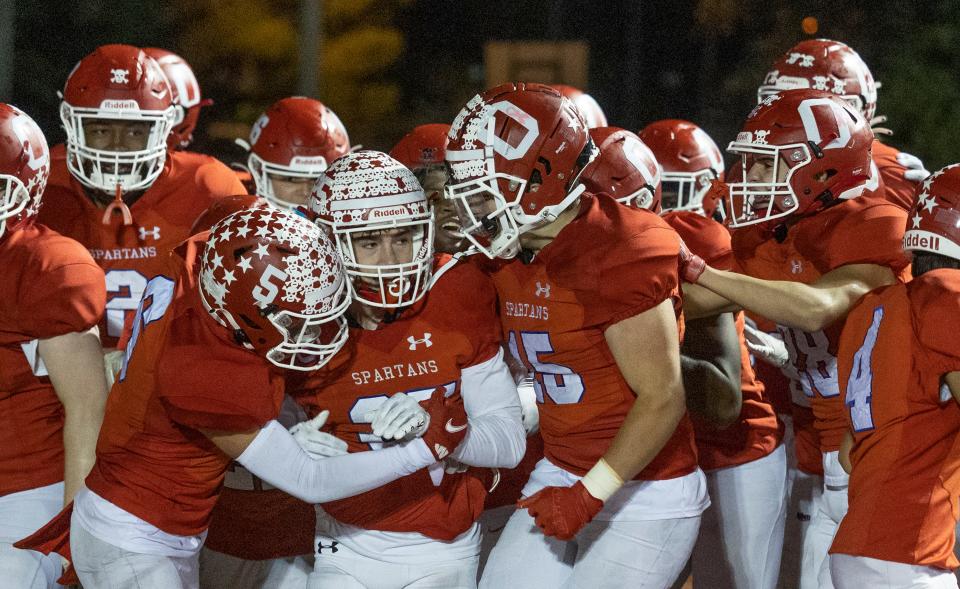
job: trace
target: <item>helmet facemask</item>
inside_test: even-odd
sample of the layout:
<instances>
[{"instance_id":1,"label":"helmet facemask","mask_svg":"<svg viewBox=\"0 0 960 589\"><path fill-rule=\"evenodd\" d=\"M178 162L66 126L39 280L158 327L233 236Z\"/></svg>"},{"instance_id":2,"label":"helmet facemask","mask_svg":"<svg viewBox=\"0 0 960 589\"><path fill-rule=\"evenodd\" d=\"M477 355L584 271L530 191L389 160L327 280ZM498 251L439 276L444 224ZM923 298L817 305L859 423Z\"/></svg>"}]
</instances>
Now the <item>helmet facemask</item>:
<instances>
[{"instance_id":1,"label":"helmet facemask","mask_svg":"<svg viewBox=\"0 0 960 589\"><path fill-rule=\"evenodd\" d=\"M728 208L725 212L732 228L752 225L786 217L795 212L799 206L799 200L792 187L792 179L799 169L812 161L809 146L800 143L784 145L760 144L749 140L743 141L739 140L730 143L727 151L741 156L741 182L729 182ZM764 181L749 181L749 174L753 166L762 158L772 158L768 179Z\"/></svg>"},{"instance_id":2,"label":"helmet facemask","mask_svg":"<svg viewBox=\"0 0 960 589\"><path fill-rule=\"evenodd\" d=\"M282 336L284 340L264 354L267 360L280 368L303 371L309 371L328 362L345 344L348 336L348 329L344 314L350 302L345 283L341 283L334 307L327 312L315 315L303 315L285 309L265 316L270 323Z\"/></svg>"},{"instance_id":3,"label":"helmet facemask","mask_svg":"<svg viewBox=\"0 0 960 589\"><path fill-rule=\"evenodd\" d=\"M717 179L716 173L709 168L695 172L662 172L662 190L661 205L664 212L676 210L703 213L703 197L710 188L712 180Z\"/></svg>"},{"instance_id":4,"label":"helmet facemask","mask_svg":"<svg viewBox=\"0 0 960 589\"><path fill-rule=\"evenodd\" d=\"M0 209L0 237L5 234L8 219L14 218L21 214L31 203L32 199L27 188L20 179L12 175L0 174Z\"/></svg>"},{"instance_id":5,"label":"helmet facemask","mask_svg":"<svg viewBox=\"0 0 960 589\"><path fill-rule=\"evenodd\" d=\"M275 177L293 181L309 182L310 189L329 165L323 156L317 156L306 158L294 157L290 165L280 165L263 160L259 155L251 152L248 158L248 168L256 186L256 193L279 208L294 209L305 204L306 198L301 202L296 202L282 198L275 189L273 183ZM306 190L307 198L310 191Z\"/></svg>"}]
</instances>

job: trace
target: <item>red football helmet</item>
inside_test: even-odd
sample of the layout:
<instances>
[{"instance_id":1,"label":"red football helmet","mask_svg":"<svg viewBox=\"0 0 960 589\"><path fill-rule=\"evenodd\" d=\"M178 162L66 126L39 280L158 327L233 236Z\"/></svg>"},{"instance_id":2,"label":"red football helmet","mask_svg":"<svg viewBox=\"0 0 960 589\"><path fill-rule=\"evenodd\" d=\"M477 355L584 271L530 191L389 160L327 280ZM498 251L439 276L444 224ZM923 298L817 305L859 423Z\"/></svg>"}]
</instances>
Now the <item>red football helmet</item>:
<instances>
[{"instance_id":1,"label":"red football helmet","mask_svg":"<svg viewBox=\"0 0 960 589\"><path fill-rule=\"evenodd\" d=\"M429 288L433 259L433 216L426 196L412 172L396 160L384 153L370 150L360 150L336 160L322 175L309 199L308 207L316 217L316 221L330 229L352 285L356 299L367 305L393 309L409 306L423 297ZM407 230L411 241L411 259L389 264L365 264L358 261L356 240L358 235L391 230Z\"/></svg>"},{"instance_id":2,"label":"red football helmet","mask_svg":"<svg viewBox=\"0 0 960 589\"><path fill-rule=\"evenodd\" d=\"M675 210L692 210L704 214L703 199L714 179L723 180L724 174L722 154L713 140L698 126L690 122L677 119L665 119L648 124L640 133L640 137L657 158L662 170L663 193L662 206L664 212Z\"/></svg>"},{"instance_id":3,"label":"red football helmet","mask_svg":"<svg viewBox=\"0 0 960 589\"><path fill-rule=\"evenodd\" d=\"M199 293L204 306L218 323L232 330L237 343L256 352L278 367L303 371L315 370L324 365L347 341L347 329L344 314L350 302L339 256L330 240L319 227L293 212L271 208L255 208L233 213L211 228L200 265Z\"/></svg>"},{"instance_id":4,"label":"red football helmet","mask_svg":"<svg viewBox=\"0 0 960 589\"><path fill-rule=\"evenodd\" d=\"M287 97L275 103L264 112L252 127L249 139L250 152L248 166L255 183L257 194L279 207L294 208L305 203L288 200L277 194L273 179L313 184L332 162L350 151L350 144L346 129L335 113L319 101L304 97Z\"/></svg>"},{"instance_id":5,"label":"red football helmet","mask_svg":"<svg viewBox=\"0 0 960 589\"><path fill-rule=\"evenodd\" d=\"M595 99L590 95L572 86L561 84L552 84L550 86L569 99L573 101L584 117L590 129L601 127L607 127L608 123L605 114Z\"/></svg>"},{"instance_id":6,"label":"red football helmet","mask_svg":"<svg viewBox=\"0 0 960 589\"><path fill-rule=\"evenodd\" d=\"M228 216L236 212L253 208L265 208L271 206L266 200L255 195L243 194L224 197L217 200L196 219L189 234L193 235L207 230Z\"/></svg>"},{"instance_id":7,"label":"red football helmet","mask_svg":"<svg viewBox=\"0 0 960 589\"><path fill-rule=\"evenodd\" d=\"M105 45L83 58L74 68L66 81L60 113L67 137L66 147L68 169L79 182L89 188L113 194L118 186L124 191L146 190L162 172L167 152L167 138L177 117L169 84L158 63L138 48L128 45ZM130 151L90 147L84 126L93 120L150 123L144 148Z\"/></svg>"},{"instance_id":8,"label":"red football helmet","mask_svg":"<svg viewBox=\"0 0 960 589\"><path fill-rule=\"evenodd\" d=\"M758 91L758 101L784 90L806 88L830 92L841 97L860 111L869 123L876 112L877 86L869 69L860 56L846 44L826 39L810 39L802 41L790 49L772 65Z\"/></svg>"},{"instance_id":9,"label":"red football helmet","mask_svg":"<svg viewBox=\"0 0 960 589\"><path fill-rule=\"evenodd\" d=\"M8 104L0 103L0 185L3 189L0 193L0 239L9 230L15 230L29 223L38 213L50 168L50 158L46 140L38 125L25 113Z\"/></svg>"},{"instance_id":10,"label":"red football helmet","mask_svg":"<svg viewBox=\"0 0 960 589\"><path fill-rule=\"evenodd\" d=\"M168 138L169 147L175 149L186 149L193 140L193 133L197 125L202 107L211 105L213 101L209 99L204 100L196 77L190 65L180 56L164 49L156 48L143 48L144 52L157 61L164 73L171 87L173 98L173 103L177 109L177 121Z\"/></svg>"},{"instance_id":11,"label":"red football helmet","mask_svg":"<svg viewBox=\"0 0 960 589\"><path fill-rule=\"evenodd\" d=\"M496 87L472 98L460 112L452 124L446 157L451 177L444 196L457 204L459 218L466 236L477 249L489 257L513 258L519 252L519 234L554 221L560 213L576 202L585 189L578 181L580 173L596 154L583 117L574 104L549 86L529 83L511 83Z\"/></svg>"},{"instance_id":12,"label":"red football helmet","mask_svg":"<svg viewBox=\"0 0 960 589\"><path fill-rule=\"evenodd\" d=\"M934 173L918 187L919 192L917 201L903 238L903 246L905 251L925 251L960 260L960 164L953 164Z\"/></svg>"},{"instance_id":13,"label":"red football helmet","mask_svg":"<svg viewBox=\"0 0 960 589\"><path fill-rule=\"evenodd\" d=\"M437 123L417 126L407 134L394 146L389 155L414 172L435 166L444 167L445 152L448 141L448 134L451 126L447 124Z\"/></svg>"},{"instance_id":14,"label":"red football helmet","mask_svg":"<svg viewBox=\"0 0 960 589\"><path fill-rule=\"evenodd\" d=\"M616 127L600 127L589 130L590 136L599 149L599 155L585 167L580 177L588 192L609 194L622 204L636 208L659 211L661 199L661 176L660 167L653 153L635 133Z\"/></svg>"},{"instance_id":15,"label":"red football helmet","mask_svg":"<svg viewBox=\"0 0 960 589\"><path fill-rule=\"evenodd\" d=\"M728 218L731 227L750 225L795 215L809 216L844 199L856 198L866 190L876 188L871 172L872 163L871 152L874 135L863 115L835 94L813 90L789 90L766 97L749 115L735 141L729 144L728 151L740 156L742 181L729 183Z\"/></svg>"}]
</instances>

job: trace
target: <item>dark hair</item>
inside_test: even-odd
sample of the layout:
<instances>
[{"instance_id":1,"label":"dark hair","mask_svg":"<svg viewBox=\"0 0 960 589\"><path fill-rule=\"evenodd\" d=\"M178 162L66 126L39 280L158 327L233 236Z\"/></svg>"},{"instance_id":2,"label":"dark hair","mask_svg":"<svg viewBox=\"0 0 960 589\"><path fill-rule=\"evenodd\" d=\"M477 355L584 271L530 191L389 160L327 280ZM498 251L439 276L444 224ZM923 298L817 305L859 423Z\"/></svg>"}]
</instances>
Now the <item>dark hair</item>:
<instances>
[{"instance_id":1,"label":"dark hair","mask_svg":"<svg viewBox=\"0 0 960 589\"><path fill-rule=\"evenodd\" d=\"M960 269L960 260L940 254L922 251L918 251L913 253L913 258L911 270L913 278L917 278L929 271L943 268L952 269Z\"/></svg>"}]
</instances>

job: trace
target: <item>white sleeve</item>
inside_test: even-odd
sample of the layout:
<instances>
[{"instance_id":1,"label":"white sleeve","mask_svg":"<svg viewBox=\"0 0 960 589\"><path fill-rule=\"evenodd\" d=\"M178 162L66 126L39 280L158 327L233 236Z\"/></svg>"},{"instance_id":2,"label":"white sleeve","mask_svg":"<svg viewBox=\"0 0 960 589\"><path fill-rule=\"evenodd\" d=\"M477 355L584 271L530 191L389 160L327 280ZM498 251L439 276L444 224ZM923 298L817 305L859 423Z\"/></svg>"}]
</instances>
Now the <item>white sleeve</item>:
<instances>
[{"instance_id":1,"label":"white sleeve","mask_svg":"<svg viewBox=\"0 0 960 589\"><path fill-rule=\"evenodd\" d=\"M276 421L270 421L258 434L246 449L236 460L253 474L277 488L308 503L322 503L355 495L377 488L436 462L423 440L418 438L409 442L380 450L355 453L316 460L310 457L297 443L289 432Z\"/></svg>"},{"instance_id":2,"label":"white sleeve","mask_svg":"<svg viewBox=\"0 0 960 589\"><path fill-rule=\"evenodd\" d=\"M484 362L463 369L461 373L461 390L469 425L466 437L452 454L453 458L465 464L480 467L515 468L526 451L526 435L522 420L522 413L516 385L500 349L495 356Z\"/></svg>"}]
</instances>

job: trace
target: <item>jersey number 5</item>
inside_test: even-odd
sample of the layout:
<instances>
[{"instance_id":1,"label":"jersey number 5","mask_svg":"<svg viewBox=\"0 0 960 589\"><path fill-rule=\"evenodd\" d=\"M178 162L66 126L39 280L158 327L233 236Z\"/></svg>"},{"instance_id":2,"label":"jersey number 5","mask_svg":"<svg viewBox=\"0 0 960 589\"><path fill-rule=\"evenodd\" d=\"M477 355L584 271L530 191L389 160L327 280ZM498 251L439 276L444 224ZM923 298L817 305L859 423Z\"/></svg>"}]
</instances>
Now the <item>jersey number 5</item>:
<instances>
[{"instance_id":1,"label":"jersey number 5","mask_svg":"<svg viewBox=\"0 0 960 589\"><path fill-rule=\"evenodd\" d=\"M558 404L574 404L580 401L584 392L583 378L565 365L541 362L540 355L554 353L549 332L512 331L509 334L509 345L512 355L526 366L534 374L534 386L538 403L544 403L545 395Z\"/></svg>"}]
</instances>

